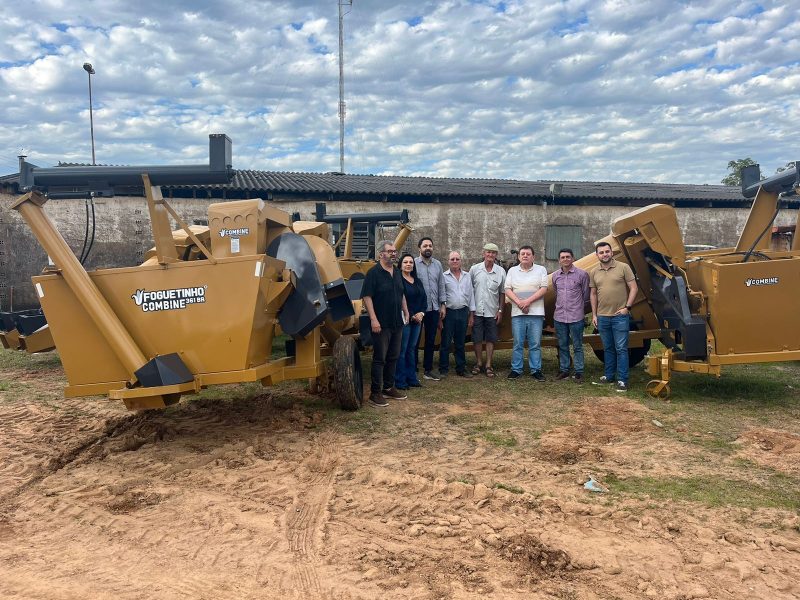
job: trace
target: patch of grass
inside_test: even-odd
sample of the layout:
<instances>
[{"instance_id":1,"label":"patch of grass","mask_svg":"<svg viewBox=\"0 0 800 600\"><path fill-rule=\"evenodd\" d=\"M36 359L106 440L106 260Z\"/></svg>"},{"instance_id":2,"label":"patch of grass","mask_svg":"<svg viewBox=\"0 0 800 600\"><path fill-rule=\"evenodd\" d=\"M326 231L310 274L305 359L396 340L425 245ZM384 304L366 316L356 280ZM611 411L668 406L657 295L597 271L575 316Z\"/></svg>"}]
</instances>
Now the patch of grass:
<instances>
[{"instance_id":1,"label":"patch of grass","mask_svg":"<svg viewBox=\"0 0 800 600\"><path fill-rule=\"evenodd\" d=\"M517 439L512 434L508 433L506 434L490 432L485 432L482 437L488 442L499 447L516 447L518 443Z\"/></svg>"},{"instance_id":2,"label":"patch of grass","mask_svg":"<svg viewBox=\"0 0 800 600\"><path fill-rule=\"evenodd\" d=\"M451 415L446 418L447 424L458 426L464 429L467 437L473 439L478 437L495 446L510 448L517 447L519 443L518 439L509 431L509 424L506 420L500 421L495 421L486 417L486 415L464 414L459 415Z\"/></svg>"},{"instance_id":3,"label":"patch of grass","mask_svg":"<svg viewBox=\"0 0 800 600\"><path fill-rule=\"evenodd\" d=\"M746 508L766 507L793 510L800 510L800 483L786 476L774 473L762 483L721 477L697 477L675 478L635 477L623 479L611 475L604 480L613 493L631 494L637 496L648 496L659 499L695 502L712 507L732 506Z\"/></svg>"},{"instance_id":4,"label":"patch of grass","mask_svg":"<svg viewBox=\"0 0 800 600\"><path fill-rule=\"evenodd\" d=\"M800 388L797 384L797 379L800 374L800 367L796 361L783 363L759 363L723 366L721 377L701 374L681 373L673 373L671 380L672 397L670 403L659 402L666 407L673 405L681 406L687 403L700 402L709 405L736 405L738 409L750 411L756 414L766 408L788 407L795 406L800 398ZM659 342L654 342L650 354L656 354L664 350Z\"/></svg>"},{"instance_id":5,"label":"patch of grass","mask_svg":"<svg viewBox=\"0 0 800 600\"><path fill-rule=\"evenodd\" d=\"M456 415L448 415L445 419L446 422L451 425L462 425L471 421L475 419L475 416L471 414L460 414Z\"/></svg>"},{"instance_id":6,"label":"patch of grass","mask_svg":"<svg viewBox=\"0 0 800 600\"><path fill-rule=\"evenodd\" d=\"M284 334L274 336L272 343L271 356L272 360L283 357L287 356L286 349L286 342L292 338Z\"/></svg>"},{"instance_id":7,"label":"patch of grass","mask_svg":"<svg viewBox=\"0 0 800 600\"><path fill-rule=\"evenodd\" d=\"M370 434L382 431L386 428L387 421L384 414L380 413L376 410L372 410L368 407L365 407L360 410L353 412L346 412L336 409L337 414L334 418L336 423L341 426L342 430L346 433L353 434Z\"/></svg>"},{"instance_id":8,"label":"patch of grass","mask_svg":"<svg viewBox=\"0 0 800 600\"><path fill-rule=\"evenodd\" d=\"M11 389L11 382L9 382L4 380L0 380L0 391L7 391Z\"/></svg>"},{"instance_id":9,"label":"patch of grass","mask_svg":"<svg viewBox=\"0 0 800 600\"><path fill-rule=\"evenodd\" d=\"M733 443L737 436L738 430L732 430L723 433L709 432L699 432L698 436L693 433L681 432L675 436L679 441L699 446L706 450L717 454L728 455L732 454L737 450Z\"/></svg>"},{"instance_id":10,"label":"patch of grass","mask_svg":"<svg viewBox=\"0 0 800 600\"><path fill-rule=\"evenodd\" d=\"M221 385L214 385L202 390L197 394L190 397L195 399L216 400L244 399L264 393L265 389L258 383L245 383Z\"/></svg>"},{"instance_id":11,"label":"patch of grass","mask_svg":"<svg viewBox=\"0 0 800 600\"><path fill-rule=\"evenodd\" d=\"M61 362L57 351L34 354L29 354L23 351L3 349L0 349L0 369L35 371L47 371L61 368Z\"/></svg>"},{"instance_id":12,"label":"patch of grass","mask_svg":"<svg viewBox=\"0 0 800 600\"><path fill-rule=\"evenodd\" d=\"M500 482L496 482L492 487L495 489L502 489L510 492L514 494L520 494L525 493L523 489L513 485Z\"/></svg>"},{"instance_id":13,"label":"patch of grass","mask_svg":"<svg viewBox=\"0 0 800 600\"><path fill-rule=\"evenodd\" d=\"M674 373L671 380L672 396L669 402L647 398L642 391L641 396L645 405L658 414L658 418L665 424L665 433L681 442L700 446L716 454L731 454L737 450L732 443L747 429L753 427L768 427L798 431L792 424L800 422L800 387L797 383L800 373L800 365L795 362L734 365L723 367L722 378L700 374Z\"/></svg>"}]
</instances>

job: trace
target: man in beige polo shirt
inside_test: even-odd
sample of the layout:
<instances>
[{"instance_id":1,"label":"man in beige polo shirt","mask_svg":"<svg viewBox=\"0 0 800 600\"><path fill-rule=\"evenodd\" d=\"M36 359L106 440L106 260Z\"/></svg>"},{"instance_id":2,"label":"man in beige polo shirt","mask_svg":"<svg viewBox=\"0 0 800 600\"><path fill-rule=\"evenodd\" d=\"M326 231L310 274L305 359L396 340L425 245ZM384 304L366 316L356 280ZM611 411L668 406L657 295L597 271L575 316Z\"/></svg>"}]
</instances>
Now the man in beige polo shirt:
<instances>
[{"instance_id":1,"label":"man in beige polo shirt","mask_svg":"<svg viewBox=\"0 0 800 600\"><path fill-rule=\"evenodd\" d=\"M630 311L638 290L634 275L629 265L614 260L612 248L608 242L601 242L596 245L596 252L600 266L592 271L590 277L590 301L593 315L592 320L594 325L598 330L604 347L604 375L594 384L611 384L616 382L616 392L627 392L629 371L628 342L630 326Z\"/></svg>"}]
</instances>

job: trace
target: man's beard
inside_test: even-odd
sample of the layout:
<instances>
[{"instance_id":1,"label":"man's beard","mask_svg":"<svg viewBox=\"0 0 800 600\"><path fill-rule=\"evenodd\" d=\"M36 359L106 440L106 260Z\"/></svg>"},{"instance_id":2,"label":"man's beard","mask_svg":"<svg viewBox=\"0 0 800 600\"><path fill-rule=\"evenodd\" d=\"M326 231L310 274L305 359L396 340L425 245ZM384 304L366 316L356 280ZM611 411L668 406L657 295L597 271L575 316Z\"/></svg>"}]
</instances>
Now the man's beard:
<instances>
[{"instance_id":1,"label":"man's beard","mask_svg":"<svg viewBox=\"0 0 800 600\"><path fill-rule=\"evenodd\" d=\"M432 250L427 250L427 249L422 251L422 256L425 258L431 258L432 254Z\"/></svg>"}]
</instances>

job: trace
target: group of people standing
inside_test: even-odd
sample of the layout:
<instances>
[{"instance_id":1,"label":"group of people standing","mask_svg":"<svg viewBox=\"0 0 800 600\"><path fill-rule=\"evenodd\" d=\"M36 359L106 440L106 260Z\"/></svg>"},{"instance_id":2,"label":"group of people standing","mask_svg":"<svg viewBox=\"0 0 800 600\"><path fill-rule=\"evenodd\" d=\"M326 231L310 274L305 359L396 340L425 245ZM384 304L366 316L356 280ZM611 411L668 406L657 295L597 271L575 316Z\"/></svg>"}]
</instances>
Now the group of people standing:
<instances>
[{"instance_id":1,"label":"group of people standing","mask_svg":"<svg viewBox=\"0 0 800 600\"><path fill-rule=\"evenodd\" d=\"M518 249L518 263L507 271L497 262L499 251L498 245L489 242L483 246L483 260L466 271L462 268L462 255L456 251L449 252L447 270L433 255L434 246L432 238L424 237L418 242L419 256L405 254L397 261L397 250L391 241L380 241L375 248L378 262L366 275L362 295L371 326L373 347L370 404L384 408L391 399L405 399L408 388L421 386L418 374L418 345L423 349L422 371L424 380L438 381L449 375L451 348L454 355L456 375L465 378L481 375L494 379L496 373L492 364L494 349L507 300L510 307L513 342L512 361L508 379L518 379L524 373L524 344L529 344L528 363L530 374L537 382L546 380L542 368L541 339L545 315L544 297L548 288L548 274L544 267L534 263L535 251L530 245ZM638 290L631 268L614 260L611 245L602 241L595 248L600 265L590 274L574 265L574 251L564 248L559 253L559 269L551 276L556 298L554 320L559 349L559 371L555 380L569 379L582 384L584 365L583 338L585 308L588 303L592 310L592 322L599 332L604 346L605 373L595 384L615 384L618 392L627 391L629 312ZM469 370L466 359L465 344L468 327L472 327L475 365ZM441 331L438 370L434 369L435 342L437 331Z\"/></svg>"}]
</instances>

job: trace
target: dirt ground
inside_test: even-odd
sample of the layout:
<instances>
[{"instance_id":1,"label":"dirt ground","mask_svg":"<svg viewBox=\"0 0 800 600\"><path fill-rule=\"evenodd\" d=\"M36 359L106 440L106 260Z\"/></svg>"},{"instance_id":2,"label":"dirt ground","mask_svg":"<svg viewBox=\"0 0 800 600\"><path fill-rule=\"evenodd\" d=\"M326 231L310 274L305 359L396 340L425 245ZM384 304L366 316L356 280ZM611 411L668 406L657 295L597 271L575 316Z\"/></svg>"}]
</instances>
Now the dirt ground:
<instances>
[{"instance_id":1,"label":"dirt ground","mask_svg":"<svg viewBox=\"0 0 800 600\"><path fill-rule=\"evenodd\" d=\"M800 463L800 442L796 422L782 428L749 427L717 465L669 430L638 396L610 397L588 385L580 397L562 401L547 429L532 432L504 408L511 400L506 381L442 382L428 385L428 396L394 402L389 409L341 413L297 388L185 400L169 411L136 414L101 398L66 400L61 397L62 371L53 368L5 373L14 393L0 393L0 598L192 598L455 599L478 598L800 598L800 518L787 508L721 506L614 492L615 483L642 476L663 478L724 473L746 459L795 481ZM609 493L590 493L581 486L591 473L610 489ZM520 414L533 416L548 407L546 393ZM430 399L433 385L456 392L446 401ZM491 420L503 412L503 425Z\"/></svg>"}]
</instances>

